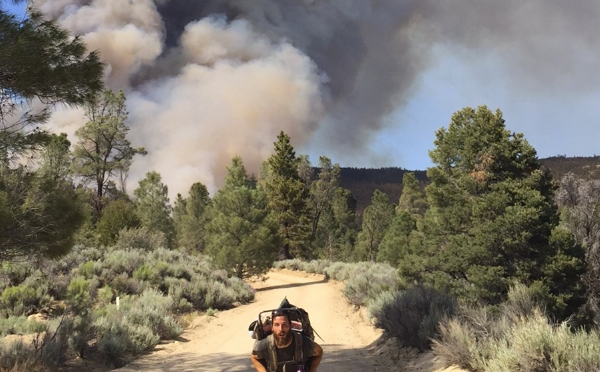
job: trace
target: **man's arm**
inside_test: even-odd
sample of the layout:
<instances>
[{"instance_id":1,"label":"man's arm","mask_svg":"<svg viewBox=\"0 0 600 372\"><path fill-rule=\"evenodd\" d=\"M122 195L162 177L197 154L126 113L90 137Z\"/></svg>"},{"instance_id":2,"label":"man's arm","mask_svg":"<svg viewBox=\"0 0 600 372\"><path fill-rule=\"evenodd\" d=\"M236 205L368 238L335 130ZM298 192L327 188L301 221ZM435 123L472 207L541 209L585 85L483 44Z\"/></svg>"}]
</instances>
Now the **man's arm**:
<instances>
[{"instance_id":1,"label":"man's arm","mask_svg":"<svg viewBox=\"0 0 600 372\"><path fill-rule=\"evenodd\" d=\"M255 353L253 352L251 355L251 361L255 369L259 372L268 372L267 370L261 362L261 361Z\"/></svg>"},{"instance_id":2,"label":"man's arm","mask_svg":"<svg viewBox=\"0 0 600 372\"><path fill-rule=\"evenodd\" d=\"M319 365L321 361L323 354L323 350L321 346L316 343L314 343L315 346L313 350L313 355L310 359L310 370L306 372L316 372Z\"/></svg>"}]
</instances>

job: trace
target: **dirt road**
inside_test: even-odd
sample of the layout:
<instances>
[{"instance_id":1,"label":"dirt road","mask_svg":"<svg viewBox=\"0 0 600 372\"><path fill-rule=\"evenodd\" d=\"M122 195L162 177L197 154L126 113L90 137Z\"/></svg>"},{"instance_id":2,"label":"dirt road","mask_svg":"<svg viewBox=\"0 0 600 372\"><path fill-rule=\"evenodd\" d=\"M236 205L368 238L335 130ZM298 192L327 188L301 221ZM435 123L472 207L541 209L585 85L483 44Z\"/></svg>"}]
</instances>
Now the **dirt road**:
<instances>
[{"instance_id":1,"label":"dirt road","mask_svg":"<svg viewBox=\"0 0 600 372\"><path fill-rule=\"evenodd\" d=\"M156 350L121 369L122 372L140 371L153 372L247 372L254 371L249 359L254 340L250 338L247 329L250 322L263 310L276 308L285 296L293 304L304 308L309 312L312 324L323 340L316 339L324 350L324 356L318 372L356 372L402 370L408 372L407 368L398 369L397 365L392 368L389 353L385 353L372 346L381 333L366 322L363 316L347 303L340 292L340 284L325 281L322 276L284 271L268 273L268 280L252 285L258 290L254 303L217 313L215 317L205 317L195 320L187 331L178 340L159 345ZM428 357L427 363L421 363L421 366L409 370L428 372L433 371Z\"/></svg>"}]
</instances>

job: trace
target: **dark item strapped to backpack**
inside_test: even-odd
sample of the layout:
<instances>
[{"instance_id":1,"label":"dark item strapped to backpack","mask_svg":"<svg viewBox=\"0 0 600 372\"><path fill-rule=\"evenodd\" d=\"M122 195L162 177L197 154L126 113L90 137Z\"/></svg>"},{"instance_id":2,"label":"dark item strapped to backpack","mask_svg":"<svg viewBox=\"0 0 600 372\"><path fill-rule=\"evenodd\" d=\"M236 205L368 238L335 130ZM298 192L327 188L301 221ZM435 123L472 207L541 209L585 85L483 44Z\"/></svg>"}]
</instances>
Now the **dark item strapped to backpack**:
<instances>
[{"instance_id":1,"label":"dark item strapped to backpack","mask_svg":"<svg viewBox=\"0 0 600 372\"><path fill-rule=\"evenodd\" d=\"M252 338L259 340L262 340L272 333L272 316L275 312L283 310L287 312L289 317L291 328L294 331L299 332L314 340L315 338L315 334L320 337L316 332L311 325L308 313L303 309L289 303L290 302L285 297L277 309L266 310L259 313L258 318L250 324L249 329Z\"/></svg>"}]
</instances>

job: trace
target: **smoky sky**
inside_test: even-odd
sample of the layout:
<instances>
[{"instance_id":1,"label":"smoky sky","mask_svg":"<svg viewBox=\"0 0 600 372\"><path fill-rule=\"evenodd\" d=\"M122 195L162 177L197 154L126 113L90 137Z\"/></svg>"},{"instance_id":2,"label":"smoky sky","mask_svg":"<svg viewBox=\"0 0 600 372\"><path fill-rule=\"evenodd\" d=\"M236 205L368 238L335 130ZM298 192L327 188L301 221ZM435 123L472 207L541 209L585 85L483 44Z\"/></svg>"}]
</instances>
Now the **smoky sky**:
<instances>
[{"instance_id":1,"label":"smoky sky","mask_svg":"<svg viewBox=\"0 0 600 372\"><path fill-rule=\"evenodd\" d=\"M600 55L599 28L600 7L595 0L560 1L556 0L506 1L479 0L157 0L37 0L36 4L48 16L56 19L73 34L81 35L90 49L99 51L106 65L107 86L127 92L132 144L147 147L150 155L135 160L131 180L140 179L145 171L157 170L173 192L186 194L192 182L201 181L214 191L221 181L231 158L240 154L249 172L254 172L270 154L277 135L281 129L290 135L295 146L303 145L318 130L320 141L341 158L351 152L369 158L366 147L372 137L386 128L389 114L403 107L418 87L419 79L436 61L432 50L439 45L463 54L465 63L481 54L490 55L502 61L510 73L507 78L516 89L532 94L550 89L581 93L596 88L600 75L595 73ZM57 130L72 131L84 122L81 110L57 112L52 124Z\"/></svg>"}]
</instances>

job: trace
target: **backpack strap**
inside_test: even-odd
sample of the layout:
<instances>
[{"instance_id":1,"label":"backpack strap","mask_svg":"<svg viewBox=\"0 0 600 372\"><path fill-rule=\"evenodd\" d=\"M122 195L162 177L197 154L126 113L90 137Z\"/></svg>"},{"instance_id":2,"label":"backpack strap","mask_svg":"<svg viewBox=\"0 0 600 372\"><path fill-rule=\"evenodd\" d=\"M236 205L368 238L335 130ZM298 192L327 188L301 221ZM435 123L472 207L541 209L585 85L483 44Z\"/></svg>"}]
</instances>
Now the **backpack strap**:
<instances>
[{"instance_id":1,"label":"backpack strap","mask_svg":"<svg viewBox=\"0 0 600 372\"><path fill-rule=\"evenodd\" d=\"M277 368L277 357L276 346L274 340L274 336L275 335L271 334L268 337L267 335L269 353L270 359L268 365L269 363L269 367L271 370L271 372L276 372Z\"/></svg>"},{"instance_id":2,"label":"backpack strap","mask_svg":"<svg viewBox=\"0 0 600 372\"><path fill-rule=\"evenodd\" d=\"M268 364L272 372L276 372L277 368L277 354L276 347L273 334L269 334L271 335L267 336L268 344L269 355L270 359ZM291 331L294 336L295 346L295 354L294 361L304 366L302 343L302 334L298 332Z\"/></svg>"},{"instance_id":3,"label":"backpack strap","mask_svg":"<svg viewBox=\"0 0 600 372\"><path fill-rule=\"evenodd\" d=\"M304 364L302 346L302 335L301 333L292 331L293 334L295 338L295 361L302 365Z\"/></svg>"}]
</instances>

